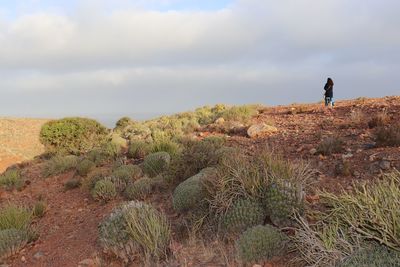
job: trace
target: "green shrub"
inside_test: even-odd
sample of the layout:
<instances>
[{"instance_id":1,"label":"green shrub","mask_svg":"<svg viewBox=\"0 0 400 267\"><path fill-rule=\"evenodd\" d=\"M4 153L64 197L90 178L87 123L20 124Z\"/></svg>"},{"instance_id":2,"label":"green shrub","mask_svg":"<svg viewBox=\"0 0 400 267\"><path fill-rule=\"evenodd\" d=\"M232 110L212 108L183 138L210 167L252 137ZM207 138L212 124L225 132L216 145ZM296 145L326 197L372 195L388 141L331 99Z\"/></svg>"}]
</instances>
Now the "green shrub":
<instances>
[{"instance_id":1,"label":"green shrub","mask_svg":"<svg viewBox=\"0 0 400 267\"><path fill-rule=\"evenodd\" d=\"M0 176L0 187L4 187L9 190L15 189L19 190L23 188L24 183L23 179L22 179L20 171L17 169L9 169L1 175Z\"/></svg>"},{"instance_id":2,"label":"green shrub","mask_svg":"<svg viewBox=\"0 0 400 267\"><path fill-rule=\"evenodd\" d=\"M134 123L134 122L131 118L127 117L123 117L119 119L116 123L114 130L119 131L123 130L125 128L130 125Z\"/></svg>"},{"instance_id":3,"label":"green shrub","mask_svg":"<svg viewBox=\"0 0 400 267\"><path fill-rule=\"evenodd\" d=\"M396 147L400 146L400 123L398 123L390 126L386 128L384 127L378 127L375 133L375 140L378 146L391 146Z\"/></svg>"},{"instance_id":4,"label":"green shrub","mask_svg":"<svg viewBox=\"0 0 400 267\"><path fill-rule=\"evenodd\" d=\"M187 179L178 185L175 189L173 195L173 205L174 209L178 212L184 212L201 208L204 203L205 203L205 199L207 191L203 184L203 182L208 176L212 176L216 171L210 168L209 168L203 170L199 173Z\"/></svg>"},{"instance_id":5,"label":"green shrub","mask_svg":"<svg viewBox=\"0 0 400 267\"><path fill-rule=\"evenodd\" d=\"M170 155L173 156L177 155L180 151L181 148L180 148L179 144L167 139L163 139L155 142L151 145L151 153L162 152L166 152Z\"/></svg>"},{"instance_id":6,"label":"green shrub","mask_svg":"<svg viewBox=\"0 0 400 267\"><path fill-rule=\"evenodd\" d=\"M40 134L40 139L47 149L51 151L58 151L64 153L78 154L90 151L92 149L105 141L108 133L107 129L95 120L83 118L65 118L63 119L50 121L43 125Z\"/></svg>"},{"instance_id":7,"label":"green shrub","mask_svg":"<svg viewBox=\"0 0 400 267\"><path fill-rule=\"evenodd\" d=\"M88 173L93 170L96 166L96 164L90 160L86 159L84 159L78 163L76 168L79 175L82 176L87 176Z\"/></svg>"},{"instance_id":8,"label":"green shrub","mask_svg":"<svg viewBox=\"0 0 400 267\"><path fill-rule=\"evenodd\" d=\"M55 175L58 175L70 170L76 168L76 167L78 163L78 157L71 155L65 156L57 155L53 157L48 161L46 163L43 170L43 174L46 178L47 177Z\"/></svg>"},{"instance_id":9,"label":"green shrub","mask_svg":"<svg viewBox=\"0 0 400 267\"><path fill-rule=\"evenodd\" d=\"M326 155L330 155L335 153L339 153L343 152L343 142L340 138L336 137L327 137L318 145L317 149L317 153L319 154Z\"/></svg>"},{"instance_id":10,"label":"green shrub","mask_svg":"<svg viewBox=\"0 0 400 267\"><path fill-rule=\"evenodd\" d=\"M131 141L128 151L128 156L136 159L143 158L149 154L151 150L151 146L150 144L140 140L133 140L135 141Z\"/></svg>"},{"instance_id":11,"label":"green shrub","mask_svg":"<svg viewBox=\"0 0 400 267\"><path fill-rule=\"evenodd\" d=\"M141 176L142 172L139 166L130 164L128 165L124 165L119 167L113 171L110 177L111 181L113 182L119 192L123 191L129 183L133 181L133 178L137 178Z\"/></svg>"},{"instance_id":12,"label":"green shrub","mask_svg":"<svg viewBox=\"0 0 400 267\"><path fill-rule=\"evenodd\" d=\"M151 206L142 202L131 201L114 210L111 215L102 222L99 227L99 235L100 243L106 252L111 253L120 258L126 262L132 261L144 254L148 257L156 259L161 259L166 257L168 248L171 238L171 231L166 216L159 212Z\"/></svg>"},{"instance_id":13,"label":"green shrub","mask_svg":"<svg viewBox=\"0 0 400 267\"><path fill-rule=\"evenodd\" d=\"M242 122L246 123L247 122L254 116L258 114L258 111L257 106L249 105L246 105L242 106L234 106L230 108L225 109L222 113L221 116L227 121L233 121Z\"/></svg>"},{"instance_id":14,"label":"green shrub","mask_svg":"<svg viewBox=\"0 0 400 267\"><path fill-rule=\"evenodd\" d=\"M117 195L116 187L112 181L105 179L104 179L97 182L91 192L94 199L98 201L107 202L115 198Z\"/></svg>"},{"instance_id":15,"label":"green shrub","mask_svg":"<svg viewBox=\"0 0 400 267\"><path fill-rule=\"evenodd\" d=\"M69 180L64 184L64 187L65 191L71 190L77 188L79 188L81 184L80 180L75 178L73 178Z\"/></svg>"},{"instance_id":16,"label":"green shrub","mask_svg":"<svg viewBox=\"0 0 400 267\"><path fill-rule=\"evenodd\" d=\"M126 187L125 191L125 195L128 200L135 200L140 199L144 197L150 193L152 189L153 179L147 177L143 177L132 184L130 184Z\"/></svg>"},{"instance_id":17,"label":"green shrub","mask_svg":"<svg viewBox=\"0 0 400 267\"><path fill-rule=\"evenodd\" d=\"M108 160L109 159L113 159L115 160L117 158L121 151L121 146L115 143L111 142L106 142L108 143L104 143L100 148L102 152Z\"/></svg>"},{"instance_id":18,"label":"green shrub","mask_svg":"<svg viewBox=\"0 0 400 267\"><path fill-rule=\"evenodd\" d=\"M29 226L31 222L32 217L32 213L25 208L13 205L9 205L0 209L0 230L10 229L13 228L19 230L26 230Z\"/></svg>"},{"instance_id":19,"label":"green shrub","mask_svg":"<svg viewBox=\"0 0 400 267\"><path fill-rule=\"evenodd\" d=\"M238 253L240 260L246 263L253 263L259 261L266 260L270 260L272 257L281 255L284 251L286 243L286 237L275 228L269 225L263 226L259 225L245 231L237 241L237 247Z\"/></svg>"},{"instance_id":20,"label":"green shrub","mask_svg":"<svg viewBox=\"0 0 400 267\"><path fill-rule=\"evenodd\" d=\"M220 150L223 146L223 139L215 138L207 138L201 141L187 140L183 140L184 148L182 152L178 157L173 157L170 168L167 173L172 183L177 184L194 175L200 172L204 168L216 166L220 160L222 155Z\"/></svg>"},{"instance_id":21,"label":"green shrub","mask_svg":"<svg viewBox=\"0 0 400 267\"><path fill-rule=\"evenodd\" d=\"M222 219L222 226L225 231L233 232L237 232L239 233L251 227L264 223L266 215L262 205L259 202L248 199L237 199L233 204Z\"/></svg>"},{"instance_id":22,"label":"green shrub","mask_svg":"<svg viewBox=\"0 0 400 267\"><path fill-rule=\"evenodd\" d=\"M97 182L104 179L105 178L110 176L111 174L111 172L107 169L97 169L90 173L89 173L87 177L83 179L82 186L83 184L83 187L90 191L92 190Z\"/></svg>"},{"instance_id":23,"label":"green shrub","mask_svg":"<svg viewBox=\"0 0 400 267\"><path fill-rule=\"evenodd\" d=\"M171 158L169 154L166 152L158 152L149 155L144 159L143 166L144 173L150 176L150 177L154 177L163 172L166 171L169 166Z\"/></svg>"},{"instance_id":24,"label":"green shrub","mask_svg":"<svg viewBox=\"0 0 400 267\"><path fill-rule=\"evenodd\" d=\"M15 255L22 249L26 246L29 240L29 235L26 230L20 230L12 228L13 229L6 229L0 230L0 263L7 258Z\"/></svg>"},{"instance_id":25,"label":"green shrub","mask_svg":"<svg viewBox=\"0 0 400 267\"><path fill-rule=\"evenodd\" d=\"M400 266L400 252L389 249L384 246L375 244L373 245L359 250L344 260L345 261L338 266L340 267L387 267Z\"/></svg>"},{"instance_id":26,"label":"green shrub","mask_svg":"<svg viewBox=\"0 0 400 267\"><path fill-rule=\"evenodd\" d=\"M33 209L33 216L39 218L43 217L46 211L47 207L47 203L43 201L37 201L34 206Z\"/></svg>"}]
</instances>

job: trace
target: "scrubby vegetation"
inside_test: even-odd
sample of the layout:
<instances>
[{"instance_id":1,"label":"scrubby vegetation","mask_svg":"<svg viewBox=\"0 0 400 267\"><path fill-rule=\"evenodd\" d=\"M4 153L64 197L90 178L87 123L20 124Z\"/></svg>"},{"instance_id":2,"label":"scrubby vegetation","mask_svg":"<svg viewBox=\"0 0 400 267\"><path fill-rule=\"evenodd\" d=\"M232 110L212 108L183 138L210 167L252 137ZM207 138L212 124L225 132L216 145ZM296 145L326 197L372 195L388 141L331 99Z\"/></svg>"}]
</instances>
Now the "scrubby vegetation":
<instances>
[{"instance_id":1,"label":"scrubby vegetation","mask_svg":"<svg viewBox=\"0 0 400 267\"><path fill-rule=\"evenodd\" d=\"M77 164L76 170L77 168L77 173L82 176L86 176L89 172L95 168L95 163L90 160L86 159L85 159L81 161Z\"/></svg>"},{"instance_id":2,"label":"scrubby vegetation","mask_svg":"<svg viewBox=\"0 0 400 267\"><path fill-rule=\"evenodd\" d=\"M49 151L55 151L59 153L66 153L79 154L85 152L87 152L105 141L108 133L107 129L95 120L83 118L65 118L63 119L50 121L43 126L40 133L40 139Z\"/></svg>"},{"instance_id":3,"label":"scrubby vegetation","mask_svg":"<svg viewBox=\"0 0 400 267\"><path fill-rule=\"evenodd\" d=\"M166 171L169 166L171 159L170 155L166 152L157 152L147 156L144 160L143 165L143 169L145 174L149 175L150 177L154 177L160 174L165 171Z\"/></svg>"},{"instance_id":4,"label":"scrubby vegetation","mask_svg":"<svg viewBox=\"0 0 400 267\"><path fill-rule=\"evenodd\" d=\"M1 175L0 176L0 187L4 187L9 190L15 189L19 190L23 187L24 183L23 179L19 170L17 169L12 169L8 170Z\"/></svg>"},{"instance_id":5,"label":"scrubby vegetation","mask_svg":"<svg viewBox=\"0 0 400 267\"><path fill-rule=\"evenodd\" d=\"M317 153L324 155L330 155L335 153L339 153L343 151L343 142L340 138L336 137L327 137L318 145L317 149Z\"/></svg>"},{"instance_id":6,"label":"scrubby vegetation","mask_svg":"<svg viewBox=\"0 0 400 267\"><path fill-rule=\"evenodd\" d=\"M169 224L165 216L150 205L141 202L131 201L114 210L112 214L102 222L99 228L100 243L106 251L113 254L126 262L132 261L140 255L144 254L148 260L158 260L167 257L169 243L171 239L171 232Z\"/></svg>"},{"instance_id":7,"label":"scrubby vegetation","mask_svg":"<svg viewBox=\"0 0 400 267\"><path fill-rule=\"evenodd\" d=\"M64 156L60 155L56 155L46 162L43 170L43 174L46 178L47 177L55 175L58 175L70 170L75 169L78 163L78 157L73 155Z\"/></svg>"},{"instance_id":8,"label":"scrubby vegetation","mask_svg":"<svg viewBox=\"0 0 400 267\"><path fill-rule=\"evenodd\" d=\"M94 199L99 201L106 202L107 202L115 198L117 194L117 190L116 187L113 182L107 179L103 179L95 183L94 187L91 192Z\"/></svg>"},{"instance_id":9,"label":"scrubby vegetation","mask_svg":"<svg viewBox=\"0 0 400 267\"><path fill-rule=\"evenodd\" d=\"M378 146L393 146L395 147L400 146L400 123L398 123L392 125L388 127L378 127L375 133L375 139Z\"/></svg>"}]
</instances>

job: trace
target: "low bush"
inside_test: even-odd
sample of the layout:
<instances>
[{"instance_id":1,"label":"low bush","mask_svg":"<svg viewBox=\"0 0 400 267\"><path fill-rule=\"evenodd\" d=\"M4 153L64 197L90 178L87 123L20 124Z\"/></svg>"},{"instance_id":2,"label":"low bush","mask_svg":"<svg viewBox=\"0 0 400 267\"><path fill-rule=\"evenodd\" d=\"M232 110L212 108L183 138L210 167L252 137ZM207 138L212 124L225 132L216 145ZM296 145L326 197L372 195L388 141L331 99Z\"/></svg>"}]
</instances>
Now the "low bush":
<instances>
[{"instance_id":1,"label":"low bush","mask_svg":"<svg viewBox=\"0 0 400 267\"><path fill-rule=\"evenodd\" d=\"M110 170L106 169L97 169L88 174L88 176L84 178L82 182L82 186L86 189L90 191L92 190L97 182L104 179L105 178L110 176L111 174Z\"/></svg>"},{"instance_id":2,"label":"low bush","mask_svg":"<svg viewBox=\"0 0 400 267\"><path fill-rule=\"evenodd\" d=\"M368 123L369 128L382 127L383 127L389 124L390 120L390 119L386 112L380 112L373 116Z\"/></svg>"},{"instance_id":3,"label":"low bush","mask_svg":"<svg viewBox=\"0 0 400 267\"><path fill-rule=\"evenodd\" d=\"M339 264L339 267L383 267L400 266L400 252L392 250L384 246L376 244L372 244L366 248L360 249L345 259L343 263Z\"/></svg>"},{"instance_id":4,"label":"low bush","mask_svg":"<svg viewBox=\"0 0 400 267\"><path fill-rule=\"evenodd\" d=\"M264 260L270 260L272 257L280 255L284 252L286 244L286 237L275 228L269 225L262 226L260 225L249 229L244 232L237 241L237 248L239 257L242 262L247 263L253 263L258 262Z\"/></svg>"},{"instance_id":5,"label":"low bush","mask_svg":"<svg viewBox=\"0 0 400 267\"><path fill-rule=\"evenodd\" d=\"M115 126L114 131L123 131L123 129L124 129L128 126L134 123L134 122L131 118L127 117L123 117L121 118L117 121Z\"/></svg>"},{"instance_id":6,"label":"low bush","mask_svg":"<svg viewBox=\"0 0 400 267\"><path fill-rule=\"evenodd\" d=\"M142 172L139 166L130 164L128 165L124 165L119 167L114 170L110 176L111 181L113 182L119 192L122 192L126 187L129 183L133 182L134 179L137 179L142 176Z\"/></svg>"},{"instance_id":7,"label":"low bush","mask_svg":"<svg viewBox=\"0 0 400 267\"><path fill-rule=\"evenodd\" d=\"M71 155L66 156L56 155L46 162L43 171L43 175L46 177L57 175L61 174L65 172L73 169L77 167L78 161L78 157Z\"/></svg>"},{"instance_id":8,"label":"low bush","mask_svg":"<svg viewBox=\"0 0 400 267\"><path fill-rule=\"evenodd\" d=\"M79 175L82 176L87 176L88 173L93 170L96 166L96 164L90 160L88 159L84 159L78 163L76 168Z\"/></svg>"},{"instance_id":9,"label":"low bush","mask_svg":"<svg viewBox=\"0 0 400 267\"><path fill-rule=\"evenodd\" d=\"M144 177L127 186L124 193L126 198L129 200L137 200L142 198L149 194L151 192L153 183L153 179L146 177Z\"/></svg>"},{"instance_id":10,"label":"low bush","mask_svg":"<svg viewBox=\"0 0 400 267\"><path fill-rule=\"evenodd\" d=\"M65 118L63 119L50 121L43 125L40 134L40 140L49 151L57 151L63 153L79 154L87 152L105 141L108 133L107 129L95 120L83 118Z\"/></svg>"},{"instance_id":11,"label":"low bush","mask_svg":"<svg viewBox=\"0 0 400 267\"><path fill-rule=\"evenodd\" d=\"M24 182L20 172L18 169L11 169L9 170L8 170L1 175L0 176L0 187L4 187L8 190L16 189L19 190L23 188Z\"/></svg>"},{"instance_id":12,"label":"low bush","mask_svg":"<svg viewBox=\"0 0 400 267\"><path fill-rule=\"evenodd\" d=\"M266 213L262 205L257 201L253 201L249 199L237 199L233 204L228 210L224 216L222 220L222 227L224 231L240 233L249 228L258 225L263 224L266 217Z\"/></svg>"},{"instance_id":13,"label":"low bush","mask_svg":"<svg viewBox=\"0 0 400 267\"><path fill-rule=\"evenodd\" d=\"M8 229L0 230L0 263L7 258L15 255L22 249L26 246L29 240L29 235L26 230L22 230L11 228L13 229Z\"/></svg>"},{"instance_id":14,"label":"low bush","mask_svg":"<svg viewBox=\"0 0 400 267\"><path fill-rule=\"evenodd\" d=\"M390 126L386 128L384 127L378 127L375 133L375 140L378 146L391 146L396 147L400 146L400 123L398 123Z\"/></svg>"},{"instance_id":15,"label":"low bush","mask_svg":"<svg viewBox=\"0 0 400 267\"><path fill-rule=\"evenodd\" d=\"M216 166L219 162L223 154L220 149L223 147L224 139L218 138L206 138L201 141L189 140L183 140L182 142L184 147L182 153L178 156L172 159L171 165L167 173L168 178L172 184L178 184L188 178L200 172L204 168Z\"/></svg>"},{"instance_id":16,"label":"low bush","mask_svg":"<svg viewBox=\"0 0 400 267\"><path fill-rule=\"evenodd\" d=\"M235 106L228 108L223 111L222 110L221 117L223 118L227 121L234 121L246 123L247 122L254 116L258 114L258 110L257 106L253 105L246 105L242 106Z\"/></svg>"},{"instance_id":17,"label":"low bush","mask_svg":"<svg viewBox=\"0 0 400 267\"><path fill-rule=\"evenodd\" d=\"M320 154L325 155L329 155L343 152L343 142L340 138L336 137L327 137L318 145L317 149L317 153Z\"/></svg>"},{"instance_id":18,"label":"low bush","mask_svg":"<svg viewBox=\"0 0 400 267\"><path fill-rule=\"evenodd\" d=\"M95 200L105 202L107 202L113 199L117 196L117 191L115 186L113 182L109 180L105 179L104 179L97 182L92 190L92 196Z\"/></svg>"},{"instance_id":19,"label":"low bush","mask_svg":"<svg viewBox=\"0 0 400 267\"><path fill-rule=\"evenodd\" d=\"M9 205L0 209L0 230L11 229L23 230L27 230L31 222L32 216L32 212L31 212L27 209L26 208L14 205Z\"/></svg>"},{"instance_id":20,"label":"low bush","mask_svg":"<svg viewBox=\"0 0 400 267\"><path fill-rule=\"evenodd\" d=\"M152 149L150 144L144 141L138 140L133 140L135 141L131 141L128 151L128 156L131 158L138 159L143 158L149 154L151 150Z\"/></svg>"},{"instance_id":21,"label":"low bush","mask_svg":"<svg viewBox=\"0 0 400 267\"><path fill-rule=\"evenodd\" d=\"M143 165L143 167L144 173L150 176L150 177L154 177L160 174L165 171L166 171L169 166L171 159L170 155L166 152L159 152L148 155L144 160Z\"/></svg>"},{"instance_id":22,"label":"low bush","mask_svg":"<svg viewBox=\"0 0 400 267\"><path fill-rule=\"evenodd\" d=\"M179 145L171 140L167 139L163 139L153 143L151 146L151 153L162 152L166 152L172 157L176 155L180 152L181 149Z\"/></svg>"},{"instance_id":23,"label":"low bush","mask_svg":"<svg viewBox=\"0 0 400 267\"><path fill-rule=\"evenodd\" d=\"M36 202L33 208L33 216L37 218L39 218L43 217L46 212L47 208L47 203L41 200Z\"/></svg>"},{"instance_id":24,"label":"low bush","mask_svg":"<svg viewBox=\"0 0 400 267\"><path fill-rule=\"evenodd\" d=\"M79 179L73 178L71 179L69 179L64 185L65 192L66 191L71 190L77 188L79 188L81 185L81 181Z\"/></svg>"},{"instance_id":25,"label":"low bush","mask_svg":"<svg viewBox=\"0 0 400 267\"><path fill-rule=\"evenodd\" d=\"M99 227L99 235L100 243L106 252L111 253L120 258L125 262L129 262L134 260L144 253L147 258L151 258L158 260L166 257L168 252L168 248L171 238L171 233L170 226L165 215L164 215L151 206L142 202L131 201L115 209L112 214L101 223Z\"/></svg>"}]
</instances>

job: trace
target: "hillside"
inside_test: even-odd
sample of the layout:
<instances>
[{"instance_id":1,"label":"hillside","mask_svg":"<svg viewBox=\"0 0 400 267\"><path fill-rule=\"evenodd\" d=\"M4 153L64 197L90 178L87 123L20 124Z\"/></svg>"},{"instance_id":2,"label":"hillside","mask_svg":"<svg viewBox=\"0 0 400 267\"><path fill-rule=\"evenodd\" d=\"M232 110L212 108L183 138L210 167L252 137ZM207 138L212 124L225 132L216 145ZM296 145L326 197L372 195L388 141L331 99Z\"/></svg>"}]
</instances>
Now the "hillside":
<instances>
[{"instance_id":1,"label":"hillside","mask_svg":"<svg viewBox=\"0 0 400 267\"><path fill-rule=\"evenodd\" d=\"M10 165L31 159L36 156L44 152L44 148L40 143L38 138L41 127L47 120L41 119L6 118L0 117L0 172L2 172Z\"/></svg>"},{"instance_id":2,"label":"hillside","mask_svg":"<svg viewBox=\"0 0 400 267\"><path fill-rule=\"evenodd\" d=\"M300 159L310 172L304 172L304 176L309 176L311 187L307 189L305 198L312 207L319 205L319 190L323 189L338 194L342 189L352 191L354 182L378 180L395 169L400 170L400 146L376 145L376 119L378 114L382 120L377 123L387 127L400 122L400 96L372 99L363 98L338 102L333 110L325 108L322 104L294 104L289 106L261 107L257 115L244 123L227 123L227 119L208 124L196 129L189 135L197 141L212 136L225 136L225 147L238 149L241 154L254 158L263 148L282 156L285 161L298 163ZM143 266L143 262L137 259L128 265L108 253L104 253L104 249L99 242L98 224L108 217L113 209L124 201L125 194L120 194L106 202L102 203L95 200L85 184L91 175L79 175L75 168L44 178L43 172L50 160L39 157L32 161L26 161L18 167L25 182L20 190L0 188L0 207L10 202L31 207L40 200L47 203L46 211L43 217L35 217L31 223L38 235L38 239L30 243L17 253L6 260L7 266ZM206 238L194 230L190 216L185 213L178 212L173 204L172 195L178 182L162 181L151 188L153 193L142 195L139 199L151 204L164 214L171 224L172 237L167 249L168 258L159 262L160 266L240 266L235 251L235 243L229 238L222 240L210 235ZM45 120L13 119L0 119L0 174L8 165L32 158L44 151L38 140L38 133ZM95 170L107 173L113 172L117 166L131 164L143 168L143 157L131 157L124 147L121 153L113 160L97 166ZM255 261L260 266L286 266L296 256L293 252L282 255L278 255L267 260ZM266 124L273 126L269 131L252 138L246 135L249 125ZM330 148L339 146L343 149L329 153L321 144L327 140L334 143ZM71 183L72 179L80 181L83 185L66 188L66 184ZM289 236L293 234L291 230L281 227ZM268 223L278 227L278 223L271 219ZM170 174L168 170L160 176ZM340 139L340 144L333 142ZM304 266L299 263L293 266Z\"/></svg>"}]
</instances>

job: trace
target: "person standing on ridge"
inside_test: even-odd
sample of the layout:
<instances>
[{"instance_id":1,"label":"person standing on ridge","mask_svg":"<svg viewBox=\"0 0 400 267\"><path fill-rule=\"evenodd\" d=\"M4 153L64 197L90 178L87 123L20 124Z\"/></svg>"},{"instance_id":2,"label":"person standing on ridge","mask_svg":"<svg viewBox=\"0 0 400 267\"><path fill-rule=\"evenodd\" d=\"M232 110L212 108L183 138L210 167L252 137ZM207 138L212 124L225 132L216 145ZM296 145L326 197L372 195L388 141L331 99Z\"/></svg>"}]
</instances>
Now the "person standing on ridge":
<instances>
[{"instance_id":1,"label":"person standing on ridge","mask_svg":"<svg viewBox=\"0 0 400 267\"><path fill-rule=\"evenodd\" d=\"M329 106L330 103L331 107L334 107L333 92L333 86L334 84L332 79L330 78L328 78L326 83L324 87L325 92L324 97L325 95L325 106Z\"/></svg>"}]
</instances>

